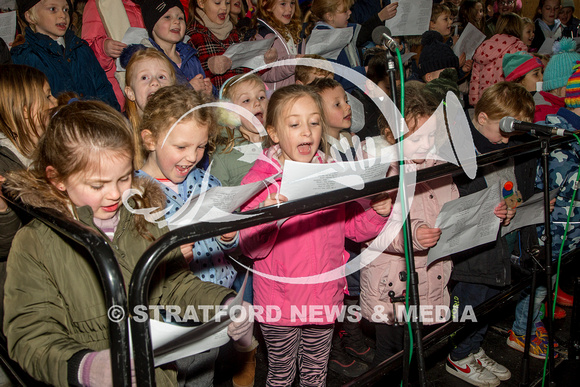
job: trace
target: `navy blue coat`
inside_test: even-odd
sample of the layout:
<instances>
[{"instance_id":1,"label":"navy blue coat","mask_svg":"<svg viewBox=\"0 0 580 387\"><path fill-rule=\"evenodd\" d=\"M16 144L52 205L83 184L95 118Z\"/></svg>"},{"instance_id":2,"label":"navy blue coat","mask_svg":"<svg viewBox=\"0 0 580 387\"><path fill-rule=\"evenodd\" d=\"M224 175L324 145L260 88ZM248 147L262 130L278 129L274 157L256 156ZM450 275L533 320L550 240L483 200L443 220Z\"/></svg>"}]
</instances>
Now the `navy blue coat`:
<instances>
[{"instance_id":1,"label":"navy blue coat","mask_svg":"<svg viewBox=\"0 0 580 387\"><path fill-rule=\"evenodd\" d=\"M41 70L47 77L53 95L57 95L62 92L69 91L76 92L83 99L98 99L119 110L120 108L111 85L104 72L87 42L77 37L71 30L67 30L64 37L66 49L48 36L40 33L36 33L27 26L25 34L27 40L22 44L12 48L11 53L13 63L27 65Z\"/></svg>"}]
</instances>

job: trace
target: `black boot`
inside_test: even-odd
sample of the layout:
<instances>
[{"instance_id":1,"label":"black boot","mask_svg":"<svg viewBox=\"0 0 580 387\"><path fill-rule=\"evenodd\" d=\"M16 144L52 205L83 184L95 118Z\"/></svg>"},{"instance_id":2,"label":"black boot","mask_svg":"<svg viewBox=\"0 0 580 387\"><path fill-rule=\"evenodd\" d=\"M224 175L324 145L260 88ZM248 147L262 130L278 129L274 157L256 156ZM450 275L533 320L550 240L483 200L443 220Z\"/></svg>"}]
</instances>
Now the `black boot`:
<instances>
[{"instance_id":1,"label":"black boot","mask_svg":"<svg viewBox=\"0 0 580 387\"><path fill-rule=\"evenodd\" d=\"M346 309L345 319L342 324L343 333L342 336L342 341L345 349L348 354L362 360L367 363L372 363L374 358L375 350L367 345L359 322L360 318L357 319L356 316L350 313L351 306L358 304L358 299L346 298L344 301Z\"/></svg>"},{"instance_id":2,"label":"black boot","mask_svg":"<svg viewBox=\"0 0 580 387\"><path fill-rule=\"evenodd\" d=\"M335 331L335 335L333 338L331 353L330 352L329 368L333 371L342 375L352 378L360 376L368 370L368 366L365 364L353 358L346 353L343 346L339 335Z\"/></svg>"}]
</instances>

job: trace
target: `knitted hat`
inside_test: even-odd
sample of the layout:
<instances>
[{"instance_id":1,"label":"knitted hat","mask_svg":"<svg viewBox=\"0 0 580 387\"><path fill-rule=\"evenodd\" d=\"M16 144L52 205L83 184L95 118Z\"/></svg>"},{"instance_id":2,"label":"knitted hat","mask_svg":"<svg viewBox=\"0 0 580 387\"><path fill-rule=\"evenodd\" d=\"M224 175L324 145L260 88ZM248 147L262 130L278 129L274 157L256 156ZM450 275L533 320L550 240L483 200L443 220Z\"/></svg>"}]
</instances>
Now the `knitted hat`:
<instances>
[{"instance_id":1,"label":"knitted hat","mask_svg":"<svg viewBox=\"0 0 580 387\"><path fill-rule=\"evenodd\" d=\"M22 20L25 20L24 14L38 3L41 1L39 0L18 0L16 1L17 5L18 14ZM71 0L67 0L67 2L69 6L69 14L72 10L72 7Z\"/></svg>"},{"instance_id":2,"label":"knitted hat","mask_svg":"<svg viewBox=\"0 0 580 387\"><path fill-rule=\"evenodd\" d=\"M567 107L574 108L580 107L580 61L578 61L574 67L574 72L570 77L567 84L566 90L565 103Z\"/></svg>"},{"instance_id":3,"label":"knitted hat","mask_svg":"<svg viewBox=\"0 0 580 387\"><path fill-rule=\"evenodd\" d=\"M575 52L576 46L576 42L570 38L563 38L559 41L556 41L553 46L553 52L554 54L548 63L545 69L543 79L543 91L549 91L566 86L567 82L573 71L573 67L580 58L580 54Z\"/></svg>"},{"instance_id":4,"label":"knitted hat","mask_svg":"<svg viewBox=\"0 0 580 387\"><path fill-rule=\"evenodd\" d=\"M526 52L521 51L511 54L505 54L502 63L504 76L506 81L513 81L525 75L529 72L537 68L543 68L544 66L540 59L531 55Z\"/></svg>"},{"instance_id":5,"label":"knitted hat","mask_svg":"<svg viewBox=\"0 0 580 387\"><path fill-rule=\"evenodd\" d=\"M421 44L423 46L419 60L419 75L423 76L428 73L447 68L459 69L459 62L458 58L452 50L450 46L444 43L442 35L436 31L428 31L422 34Z\"/></svg>"},{"instance_id":6,"label":"knitted hat","mask_svg":"<svg viewBox=\"0 0 580 387\"><path fill-rule=\"evenodd\" d=\"M562 0L561 3L561 8L563 8L570 7L574 9L575 8L574 1L572 0Z\"/></svg>"},{"instance_id":7,"label":"knitted hat","mask_svg":"<svg viewBox=\"0 0 580 387\"><path fill-rule=\"evenodd\" d=\"M426 83L425 90L429 92L437 98L438 102L444 100L448 91L450 91L457 95L458 99L460 99L460 93L458 85L458 77L456 69L448 68L441 72L438 78Z\"/></svg>"},{"instance_id":8,"label":"knitted hat","mask_svg":"<svg viewBox=\"0 0 580 387\"><path fill-rule=\"evenodd\" d=\"M155 25L160 18L168 11L172 8L177 6L185 14L183 6L180 0L135 0L136 3L140 5L145 27L150 37L152 37L152 32Z\"/></svg>"}]
</instances>

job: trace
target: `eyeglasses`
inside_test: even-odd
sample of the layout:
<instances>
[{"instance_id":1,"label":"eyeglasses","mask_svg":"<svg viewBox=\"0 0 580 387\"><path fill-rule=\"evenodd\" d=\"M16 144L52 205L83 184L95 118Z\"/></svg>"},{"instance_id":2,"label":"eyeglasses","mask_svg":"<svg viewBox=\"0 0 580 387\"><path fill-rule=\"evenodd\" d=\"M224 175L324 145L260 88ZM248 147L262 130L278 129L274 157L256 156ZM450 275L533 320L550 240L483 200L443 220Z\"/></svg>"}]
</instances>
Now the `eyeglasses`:
<instances>
[{"instance_id":1,"label":"eyeglasses","mask_svg":"<svg viewBox=\"0 0 580 387\"><path fill-rule=\"evenodd\" d=\"M498 4L501 5L505 6L514 5L516 1L514 0L503 0L498 1Z\"/></svg>"}]
</instances>

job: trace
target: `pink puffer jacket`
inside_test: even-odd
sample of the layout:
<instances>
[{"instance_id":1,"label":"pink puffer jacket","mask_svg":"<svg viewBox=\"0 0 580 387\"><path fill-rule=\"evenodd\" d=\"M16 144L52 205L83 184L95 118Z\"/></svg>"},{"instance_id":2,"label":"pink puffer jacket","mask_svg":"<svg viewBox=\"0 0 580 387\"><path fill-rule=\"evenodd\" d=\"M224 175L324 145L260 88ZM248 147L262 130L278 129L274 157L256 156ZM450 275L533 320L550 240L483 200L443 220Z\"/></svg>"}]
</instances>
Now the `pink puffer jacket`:
<instances>
[{"instance_id":1,"label":"pink puffer jacket","mask_svg":"<svg viewBox=\"0 0 580 387\"><path fill-rule=\"evenodd\" d=\"M477 49L473 57L473 65L469 89L469 102L473 107L477 103L486 89L494 84L505 80L503 73L502 61L505 54L523 51L527 52L528 48L521 40L513 36L502 34L496 34L489 39L483 42Z\"/></svg>"},{"instance_id":2,"label":"pink puffer jacket","mask_svg":"<svg viewBox=\"0 0 580 387\"><path fill-rule=\"evenodd\" d=\"M410 212L416 270L418 272L420 301L421 308L426 306L432 309L431 318L435 320L436 305L449 306L450 299L447 285L452 269L452 261L448 259L441 259L426 267L428 249L420 245L416 238L417 228L423 225L434 227L436 219L444 203L459 198L459 193L450 176L445 176L441 178L420 183L416 185ZM388 293L393 290L396 296L401 296L406 288L406 282L401 280L400 273L407 271L404 254L404 244L403 233L401 230L391 244L369 264L361 269L361 276L360 280L361 292L360 300L362 316L372 322L394 323L393 306L390 301ZM385 244L389 234L381 233L376 239L379 244ZM417 167L420 169L435 165L436 161L428 160ZM404 303L396 303L397 310L404 307ZM431 324L435 322L424 321L425 324Z\"/></svg>"}]
</instances>

